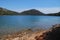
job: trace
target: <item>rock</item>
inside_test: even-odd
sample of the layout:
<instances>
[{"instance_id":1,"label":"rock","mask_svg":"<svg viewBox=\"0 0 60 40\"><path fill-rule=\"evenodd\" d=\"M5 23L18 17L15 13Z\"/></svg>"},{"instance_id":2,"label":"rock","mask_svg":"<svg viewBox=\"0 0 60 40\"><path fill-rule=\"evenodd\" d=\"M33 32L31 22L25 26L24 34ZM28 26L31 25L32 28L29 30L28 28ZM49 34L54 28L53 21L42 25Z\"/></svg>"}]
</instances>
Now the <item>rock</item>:
<instances>
[{"instance_id":1,"label":"rock","mask_svg":"<svg viewBox=\"0 0 60 40\"><path fill-rule=\"evenodd\" d=\"M60 24L55 24L57 25L53 25L52 30L50 30L42 34L42 37L41 35L38 37L36 37L36 40L41 40L41 36L42 38L42 40L60 40Z\"/></svg>"}]
</instances>

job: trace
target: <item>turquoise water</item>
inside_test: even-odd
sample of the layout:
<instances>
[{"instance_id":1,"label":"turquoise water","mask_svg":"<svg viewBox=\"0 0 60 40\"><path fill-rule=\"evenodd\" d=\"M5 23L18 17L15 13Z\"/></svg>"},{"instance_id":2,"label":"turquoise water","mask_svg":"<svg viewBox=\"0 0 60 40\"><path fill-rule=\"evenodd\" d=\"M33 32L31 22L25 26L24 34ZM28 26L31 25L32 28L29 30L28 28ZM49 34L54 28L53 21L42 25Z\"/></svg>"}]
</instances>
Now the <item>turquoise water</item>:
<instances>
[{"instance_id":1,"label":"turquoise water","mask_svg":"<svg viewBox=\"0 0 60 40\"><path fill-rule=\"evenodd\" d=\"M12 32L10 31L14 32L12 31L18 31L22 29L33 28L31 29L36 28L48 28L55 24L60 24L60 16L0 16L0 32Z\"/></svg>"}]
</instances>

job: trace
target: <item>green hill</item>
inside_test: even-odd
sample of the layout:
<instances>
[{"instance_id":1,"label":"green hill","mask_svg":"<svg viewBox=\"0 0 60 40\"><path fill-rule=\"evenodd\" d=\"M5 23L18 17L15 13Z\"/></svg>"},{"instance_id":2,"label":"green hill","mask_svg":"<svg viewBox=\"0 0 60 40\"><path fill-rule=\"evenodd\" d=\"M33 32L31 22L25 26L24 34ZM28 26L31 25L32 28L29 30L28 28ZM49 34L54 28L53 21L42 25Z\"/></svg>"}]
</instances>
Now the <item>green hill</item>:
<instances>
[{"instance_id":1,"label":"green hill","mask_svg":"<svg viewBox=\"0 0 60 40\"><path fill-rule=\"evenodd\" d=\"M38 10L34 9L29 9L31 10L27 10L20 13L20 15L43 15L45 13L43 13Z\"/></svg>"},{"instance_id":2,"label":"green hill","mask_svg":"<svg viewBox=\"0 0 60 40\"><path fill-rule=\"evenodd\" d=\"M17 15L19 13L17 12L16 12L3 8L0 7L0 15Z\"/></svg>"},{"instance_id":3,"label":"green hill","mask_svg":"<svg viewBox=\"0 0 60 40\"><path fill-rule=\"evenodd\" d=\"M18 13L18 12L13 11L0 7L0 15L39 15L50 16L60 16L60 12L56 13L45 14L41 12L38 10L34 9L26 10L22 12Z\"/></svg>"}]
</instances>

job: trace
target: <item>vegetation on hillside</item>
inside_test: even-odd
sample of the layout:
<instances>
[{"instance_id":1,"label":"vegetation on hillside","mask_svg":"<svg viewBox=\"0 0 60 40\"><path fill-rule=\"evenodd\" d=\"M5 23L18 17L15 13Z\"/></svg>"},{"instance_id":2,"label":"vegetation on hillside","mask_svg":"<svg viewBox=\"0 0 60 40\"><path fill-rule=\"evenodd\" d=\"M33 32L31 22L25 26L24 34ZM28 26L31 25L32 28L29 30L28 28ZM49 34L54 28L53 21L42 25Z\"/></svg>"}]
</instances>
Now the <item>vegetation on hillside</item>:
<instances>
[{"instance_id":1,"label":"vegetation on hillside","mask_svg":"<svg viewBox=\"0 0 60 40\"><path fill-rule=\"evenodd\" d=\"M17 15L19 13L9 10L8 10L4 8L0 8L0 15Z\"/></svg>"},{"instance_id":2,"label":"vegetation on hillside","mask_svg":"<svg viewBox=\"0 0 60 40\"><path fill-rule=\"evenodd\" d=\"M38 10L34 9L26 10L22 12L18 13L18 12L13 11L0 7L0 15L39 15L50 16L60 16L60 12L56 13L45 14L41 12Z\"/></svg>"},{"instance_id":3,"label":"vegetation on hillside","mask_svg":"<svg viewBox=\"0 0 60 40\"><path fill-rule=\"evenodd\" d=\"M35 9L31 9L29 10L28 10L21 12L21 15L41 15L45 14Z\"/></svg>"}]
</instances>

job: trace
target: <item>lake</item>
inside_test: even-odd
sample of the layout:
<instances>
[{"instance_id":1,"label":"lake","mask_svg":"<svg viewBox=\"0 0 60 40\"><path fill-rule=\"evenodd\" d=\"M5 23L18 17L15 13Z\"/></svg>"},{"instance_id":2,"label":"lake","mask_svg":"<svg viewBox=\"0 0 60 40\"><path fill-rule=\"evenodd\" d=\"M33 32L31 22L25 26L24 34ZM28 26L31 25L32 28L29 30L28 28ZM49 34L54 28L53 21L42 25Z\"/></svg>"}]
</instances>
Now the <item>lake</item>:
<instances>
[{"instance_id":1,"label":"lake","mask_svg":"<svg viewBox=\"0 0 60 40\"><path fill-rule=\"evenodd\" d=\"M0 32L1 34L5 32L10 33L8 32L18 31L24 29L33 28L31 29L38 28L42 28L46 29L52 27L52 25L56 24L60 24L60 16L0 16Z\"/></svg>"}]
</instances>

